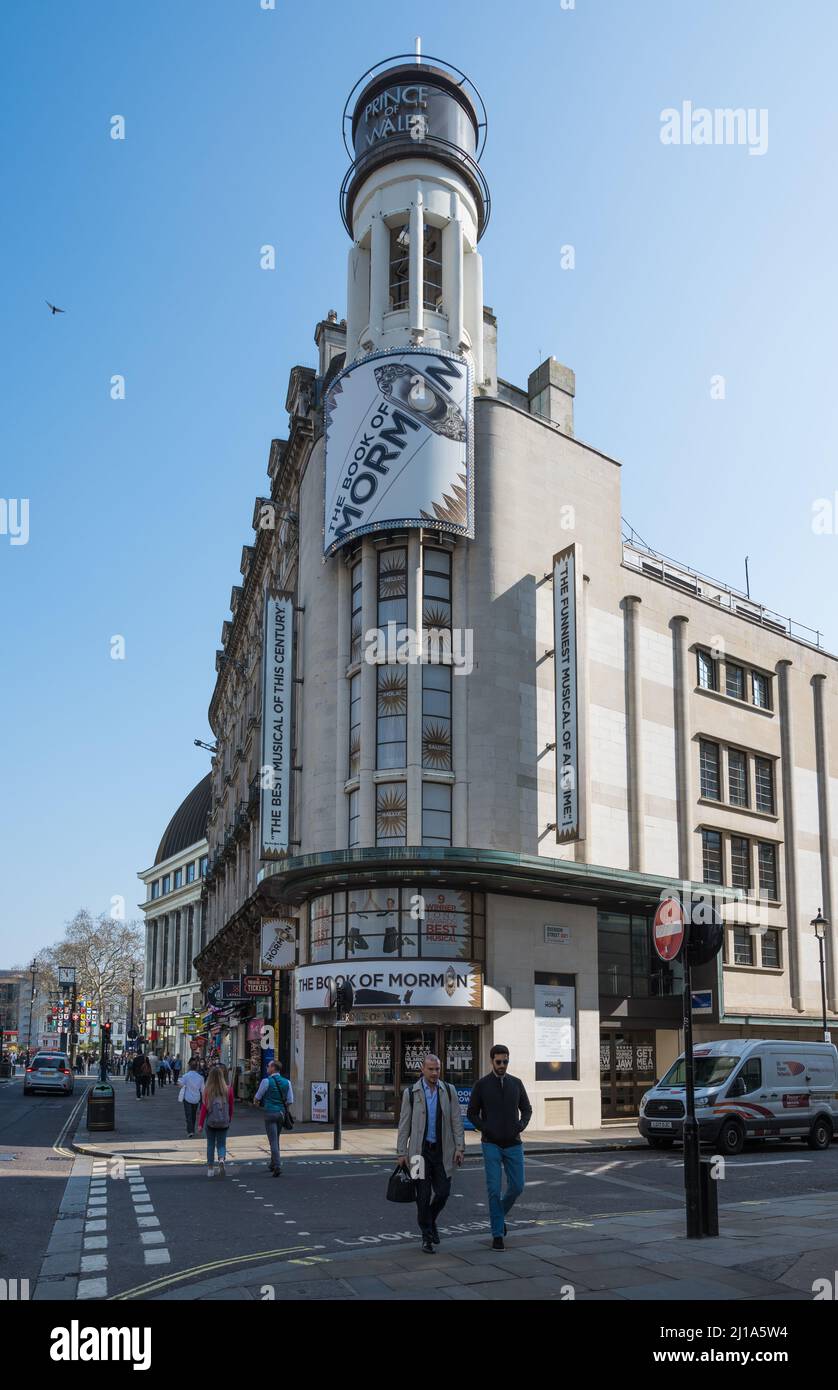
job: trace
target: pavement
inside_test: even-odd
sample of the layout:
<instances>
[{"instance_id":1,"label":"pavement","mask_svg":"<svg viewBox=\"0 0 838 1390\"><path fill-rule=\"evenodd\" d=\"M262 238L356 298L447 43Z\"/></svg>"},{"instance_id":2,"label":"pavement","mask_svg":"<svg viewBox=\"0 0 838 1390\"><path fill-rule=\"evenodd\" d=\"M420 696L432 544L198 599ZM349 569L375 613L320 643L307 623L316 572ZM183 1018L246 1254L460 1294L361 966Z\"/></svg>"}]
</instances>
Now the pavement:
<instances>
[{"instance_id":1,"label":"pavement","mask_svg":"<svg viewBox=\"0 0 838 1390\"><path fill-rule=\"evenodd\" d=\"M111 1078L116 1094L115 1131L88 1132L85 1114L72 1147L76 1152L101 1157L120 1157L143 1162L204 1163L204 1144L186 1138L182 1109L171 1104L178 1091L174 1084L157 1089L155 1096L137 1101L134 1085L126 1083L124 1077ZM593 1130L526 1132L526 1152L561 1153L601 1152L648 1147L633 1124L616 1124ZM231 1157L242 1162L263 1157L269 1153L261 1107L237 1101L228 1144ZM282 1133L282 1155L289 1157L312 1157L334 1151L332 1124L296 1123L293 1131ZM381 1157L395 1155L395 1127L388 1126L379 1128L353 1127L343 1128L341 1152L358 1157ZM466 1131L466 1150L480 1158L480 1141L477 1132Z\"/></svg>"},{"instance_id":2,"label":"pavement","mask_svg":"<svg viewBox=\"0 0 838 1390\"><path fill-rule=\"evenodd\" d=\"M117 1189L121 1201L150 1202L158 1190L156 1214L142 1218L168 1231L173 1257L161 1268L118 1279L113 1268L106 1288L68 1280L66 1294L42 1282L35 1297L110 1297L120 1301L249 1300L595 1301L661 1302L814 1301L817 1281L829 1281L834 1299L838 1293L838 1190L793 1192L792 1185L767 1192L762 1159L743 1172L735 1195L725 1186L718 1237L688 1241L678 1185L667 1194L654 1177L665 1160L648 1149L632 1127L620 1125L586 1133L527 1134L528 1192L510 1215L506 1250L492 1251L488 1227L479 1172L467 1184L473 1195L449 1204L440 1221L441 1244L432 1257L421 1252L413 1207L381 1206L377 1234L335 1239L329 1169L341 1164L379 1185L387 1178L383 1162L393 1154L394 1130L345 1130L342 1157L332 1157L332 1129L302 1124L283 1139L282 1213L270 1209L278 1194L264 1170L267 1147L260 1110L237 1104L227 1151L232 1161L227 1183L183 1188L176 1165L205 1165L204 1142L179 1136L183 1116L173 1086L139 1102L132 1088L116 1077L117 1131L75 1134L79 1181ZM205 1254L176 1249L177 1228L195 1203L206 1219L208 1197L239 1224L255 1203L240 1242L224 1241ZM632 1211L572 1213L557 1204L594 1173L604 1193L616 1186L632 1203ZM117 1174L103 1159L125 1157L129 1184L106 1181ZM164 1175L171 1174L178 1194L175 1210L168 1209ZM468 1170L478 1167L477 1136L468 1135ZM596 1154L639 1148L639 1154L600 1159ZM83 1255L82 1278L91 1261L102 1257ZM83 1248L93 1245L86 1225ZM783 1166L798 1158L769 1159ZM567 1163L566 1154L590 1154ZM164 1259L148 1251L145 1263ZM341 1209L348 1190L341 1179ZM548 1180L559 1180L555 1198ZM642 1182L648 1162L650 1183Z\"/></svg>"}]
</instances>

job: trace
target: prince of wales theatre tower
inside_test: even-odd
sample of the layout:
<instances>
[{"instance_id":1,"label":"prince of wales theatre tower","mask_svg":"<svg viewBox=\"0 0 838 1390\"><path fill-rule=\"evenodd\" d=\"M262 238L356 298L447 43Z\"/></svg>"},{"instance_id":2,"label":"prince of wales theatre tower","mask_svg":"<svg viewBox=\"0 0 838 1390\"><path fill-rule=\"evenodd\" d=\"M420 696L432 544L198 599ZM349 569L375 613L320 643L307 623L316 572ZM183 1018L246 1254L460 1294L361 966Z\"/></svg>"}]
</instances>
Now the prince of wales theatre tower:
<instances>
[{"instance_id":1,"label":"prince of wales theatre tower","mask_svg":"<svg viewBox=\"0 0 838 1390\"><path fill-rule=\"evenodd\" d=\"M319 369L293 368L287 393L288 439L275 440L222 636L209 720L215 735L200 980L219 1008L212 1021L225 1060L259 1069L261 1023L278 1022L278 1053L309 1118L313 1083L328 1082L332 1103L338 1063L347 1122L394 1125L402 1091L432 1052L465 1102L496 1041L505 1043L534 1104L534 1131L597 1127L602 1118L635 1116L641 1096L681 1051L682 966L653 950L653 914L663 898L723 901L724 949L694 974L696 1039L751 1036L819 1040L823 1034L816 913L822 909L829 1022L838 1005L833 825L838 823L838 752L829 738L836 708L836 665L816 634L644 545L621 521L620 464L574 436L575 374L550 356L519 386L497 377L497 318L485 304L481 241L490 217L490 192L480 165L487 128L483 102L469 78L446 62L409 56L379 63L356 84L343 116L350 161L339 199L349 242L346 320L331 312L316 327ZM338 1018L329 987L346 979L353 1005ZM223 1001L218 985L235 980L256 997Z\"/></svg>"}]
</instances>

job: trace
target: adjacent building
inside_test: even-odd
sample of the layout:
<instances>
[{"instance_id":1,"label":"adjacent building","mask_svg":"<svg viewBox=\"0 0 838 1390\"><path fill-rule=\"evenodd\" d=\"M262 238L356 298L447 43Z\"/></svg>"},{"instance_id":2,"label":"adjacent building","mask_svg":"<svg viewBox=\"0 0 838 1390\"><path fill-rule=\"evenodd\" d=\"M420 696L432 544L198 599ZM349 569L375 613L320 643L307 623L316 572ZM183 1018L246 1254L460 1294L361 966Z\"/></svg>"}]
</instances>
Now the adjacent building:
<instances>
[{"instance_id":1,"label":"adjacent building","mask_svg":"<svg viewBox=\"0 0 838 1390\"><path fill-rule=\"evenodd\" d=\"M549 357L519 386L497 376L497 317L484 303L480 242L491 208L480 160L487 125L481 99L464 74L439 61L394 60L368 73L347 104L351 164L340 194L349 243L346 320L332 312L316 326L317 370L295 367L288 382L288 438L274 441L221 637L209 717L217 743L211 773L178 811L144 880L149 883L146 1018L163 1016L174 1041L192 955L203 987L230 1002L216 1028L226 1062L262 1065L255 1039L269 1020L308 1118L310 1083L336 1081L331 983L348 977L356 994L341 1035L340 1068L347 1119L392 1124L402 1089L432 1051L463 1093L488 1066L489 1046L504 1041L533 1099L537 1129L584 1127L636 1111L640 1095L681 1049L681 967L652 950L652 919L662 899L726 898L723 954L695 974L702 993L696 1036L822 1036L819 946L810 922L823 909L828 1022L838 1027L838 956L833 901L838 803L837 664L817 638L743 594L649 548L621 521L620 463L574 435L575 374ZM194 797L207 809L207 874L175 888L173 870L200 861L198 821L173 832ZM263 926L296 939L296 960L274 976L261 951Z\"/></svg>"}]
</instances>

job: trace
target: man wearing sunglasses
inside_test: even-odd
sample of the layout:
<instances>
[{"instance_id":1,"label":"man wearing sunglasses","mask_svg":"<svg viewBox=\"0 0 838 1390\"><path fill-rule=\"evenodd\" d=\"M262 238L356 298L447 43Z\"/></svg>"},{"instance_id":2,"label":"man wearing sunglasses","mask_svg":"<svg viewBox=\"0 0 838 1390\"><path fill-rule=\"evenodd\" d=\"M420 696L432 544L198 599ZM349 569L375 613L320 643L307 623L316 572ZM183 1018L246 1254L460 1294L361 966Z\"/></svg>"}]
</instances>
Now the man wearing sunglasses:
<instances>
[{"instance_id":1,"label":"man wearing sunglasses","mask_svg":"<svg viewBox=\"0 0 838 1390\"><path fill-rule=\"evenodd\" d=\"M505 1217L523 1191L525 1182L523 1147L520 1135L531 1119L532 1108L523 1084L519 1079L508 1074L509 1050L505 1045L495 1044L489 1052L493 1070L478 1081L472 1091L468 1109L468 1119L481 1134L482 1148L489 1203L493 1250L503 1250L507 1228ZM506 1189L502 1196L502 1174L506 1175Z\"/></svg>"}]
</instances>

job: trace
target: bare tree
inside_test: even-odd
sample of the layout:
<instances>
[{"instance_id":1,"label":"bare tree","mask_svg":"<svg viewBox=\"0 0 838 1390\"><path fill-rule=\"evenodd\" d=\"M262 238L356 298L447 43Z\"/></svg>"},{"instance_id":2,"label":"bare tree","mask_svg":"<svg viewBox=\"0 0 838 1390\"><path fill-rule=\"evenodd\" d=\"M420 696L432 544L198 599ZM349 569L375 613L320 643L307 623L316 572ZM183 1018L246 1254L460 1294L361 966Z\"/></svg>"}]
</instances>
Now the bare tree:
<instances>
[{"instance_id":1,"label":"bare tree","mask_svg":"<svg viewBox=\"0 0 838 1390\"><path fill-rule=\"evenodd\" d=\"M136 981L142 981L144 966L144 933L140 923L114 919L102 913L95 920L87 909L80 909L71 921L66 924L64 938L53 946L42 950L37 957L40 989L49 991L58 988L58 966L75 966L77 996L93 999L101 1023L116 999L130 994L132 975Z\"/></svg>"}]
</instances>

